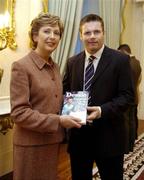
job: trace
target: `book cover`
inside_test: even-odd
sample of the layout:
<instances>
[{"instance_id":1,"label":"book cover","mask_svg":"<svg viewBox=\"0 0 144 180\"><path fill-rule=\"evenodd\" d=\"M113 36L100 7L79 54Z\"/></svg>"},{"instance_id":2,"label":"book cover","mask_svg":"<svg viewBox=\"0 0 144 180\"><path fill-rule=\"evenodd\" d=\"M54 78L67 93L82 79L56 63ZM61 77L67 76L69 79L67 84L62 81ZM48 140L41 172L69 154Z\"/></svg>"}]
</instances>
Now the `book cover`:
<instances>
[{"instance_id":1,"label":"book cover","mask_svg":"<svg viewBox=\"0 0 144 180\"><path fill-rule=\"evenodd\" d=\"M62 115L70 115L78 118L81 119L81 123L84 124L86 124L87 111L88 99L88 92L84 91L75 91L73 92L66 92L66 94L64 96L64 100L62 110Z\"/></svg>"}]
</instances>

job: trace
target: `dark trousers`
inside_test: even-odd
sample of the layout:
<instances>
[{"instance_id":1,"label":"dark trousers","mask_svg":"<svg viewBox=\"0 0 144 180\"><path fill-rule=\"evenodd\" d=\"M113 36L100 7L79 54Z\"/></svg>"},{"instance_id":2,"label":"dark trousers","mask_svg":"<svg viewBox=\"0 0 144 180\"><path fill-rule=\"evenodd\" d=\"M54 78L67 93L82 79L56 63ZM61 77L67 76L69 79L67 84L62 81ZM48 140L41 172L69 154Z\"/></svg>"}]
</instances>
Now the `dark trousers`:
<instances>
[{"instance_id":1,"label":"dark trousers","mask_svg":"<svg viewBox=\"0 0 144 180\"><path fill-rule=\"evenodd\" d=\"M74 155L70 154L71 166L72 176L72 180L92 180L92 173L93 163L96 162L97 167L99 171L100 176L102 180L123 180L123 163L124 155L117 156L108 158L100 158L96 157L93 159L94 158L89 158L82 155Z\"/></svg>"}]
</instances>

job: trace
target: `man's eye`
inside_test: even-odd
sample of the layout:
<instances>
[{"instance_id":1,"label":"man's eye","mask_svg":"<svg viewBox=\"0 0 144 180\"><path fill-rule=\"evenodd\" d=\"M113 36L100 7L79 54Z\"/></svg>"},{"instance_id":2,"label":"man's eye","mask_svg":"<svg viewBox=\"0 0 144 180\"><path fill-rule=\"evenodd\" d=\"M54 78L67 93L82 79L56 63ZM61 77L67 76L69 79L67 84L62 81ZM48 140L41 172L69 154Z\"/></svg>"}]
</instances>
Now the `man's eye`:
<instances>
[{"instance_id":1,"label":"man's eye","mask_svg":"<svg viewBox=\"0 0 144 180\"><path fill-rule=\"evenodd\" d=\"M93 34L100 34L102 32L98 30L93 32L95 33Z\"/></svg>"},{"instance_id":2,"label":"man's eye","mask_svg":"<svg viewBox=\"0 0 144 180\"><path fill-rule=\"evenodd\" d=\"M92 33L88 32L83 33L86 35L90 35Z\"/></svg>"}]
</instances>

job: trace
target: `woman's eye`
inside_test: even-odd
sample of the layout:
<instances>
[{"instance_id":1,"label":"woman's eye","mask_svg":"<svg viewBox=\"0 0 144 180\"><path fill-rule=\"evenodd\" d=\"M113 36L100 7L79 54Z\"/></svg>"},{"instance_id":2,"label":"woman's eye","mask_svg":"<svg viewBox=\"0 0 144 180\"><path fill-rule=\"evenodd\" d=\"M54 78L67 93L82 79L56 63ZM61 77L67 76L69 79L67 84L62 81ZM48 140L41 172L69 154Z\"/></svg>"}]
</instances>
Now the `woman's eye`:
<instances>
[{"instance_id":1,"label":"woman's eye","mask_svg":"<svg viewBox=\"0 0 144 180\"><path fill-rule=\"evenodd\" d=\"M60 36L60 32L58 31L54 32L52 31L46 30L43 32L49 35L52 34L58 36Z\"/></svg>"},{"instance_id":2,"label":"woman's eye","mask_svg":"<svg viewBox=\"0 0 144 180\"><path fill-rule=\"evenodd\" d=\"M52 33L50 31L46 30L45 29L44 33L48 34Z\"/></svg>"},{"instance_id":3,"label":"woman's eye","mask_svg":"<svg viewBox=\"0 0 144 180\"><path fill-rule=\"evenodd\" d=\"M60 33L59 32L55 32L54 34L60 36Z\"/></svg>"}]
</instances>

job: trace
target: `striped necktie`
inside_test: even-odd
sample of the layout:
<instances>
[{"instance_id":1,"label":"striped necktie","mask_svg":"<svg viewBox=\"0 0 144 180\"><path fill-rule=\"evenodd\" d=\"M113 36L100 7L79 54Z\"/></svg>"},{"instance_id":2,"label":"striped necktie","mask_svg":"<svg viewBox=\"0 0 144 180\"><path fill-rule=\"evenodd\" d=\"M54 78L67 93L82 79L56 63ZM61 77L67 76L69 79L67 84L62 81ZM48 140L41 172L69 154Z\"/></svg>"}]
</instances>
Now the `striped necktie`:
<instances>
[{"instance_id":1,"label":"striped necktie","mask_svg":"<svg viewBox=\"0 0 144 180\"><path fill-rule=\"evenodd\" d=\"M94 56L90 56L88 60L89 62L85 70L85 90L89 92L90 94L90 90L92 81L94 74L94 69L93 60L96 58ZM89 95L88 104L90 104L91 100L91 98Z\"/></svg>"}]
</instances>

